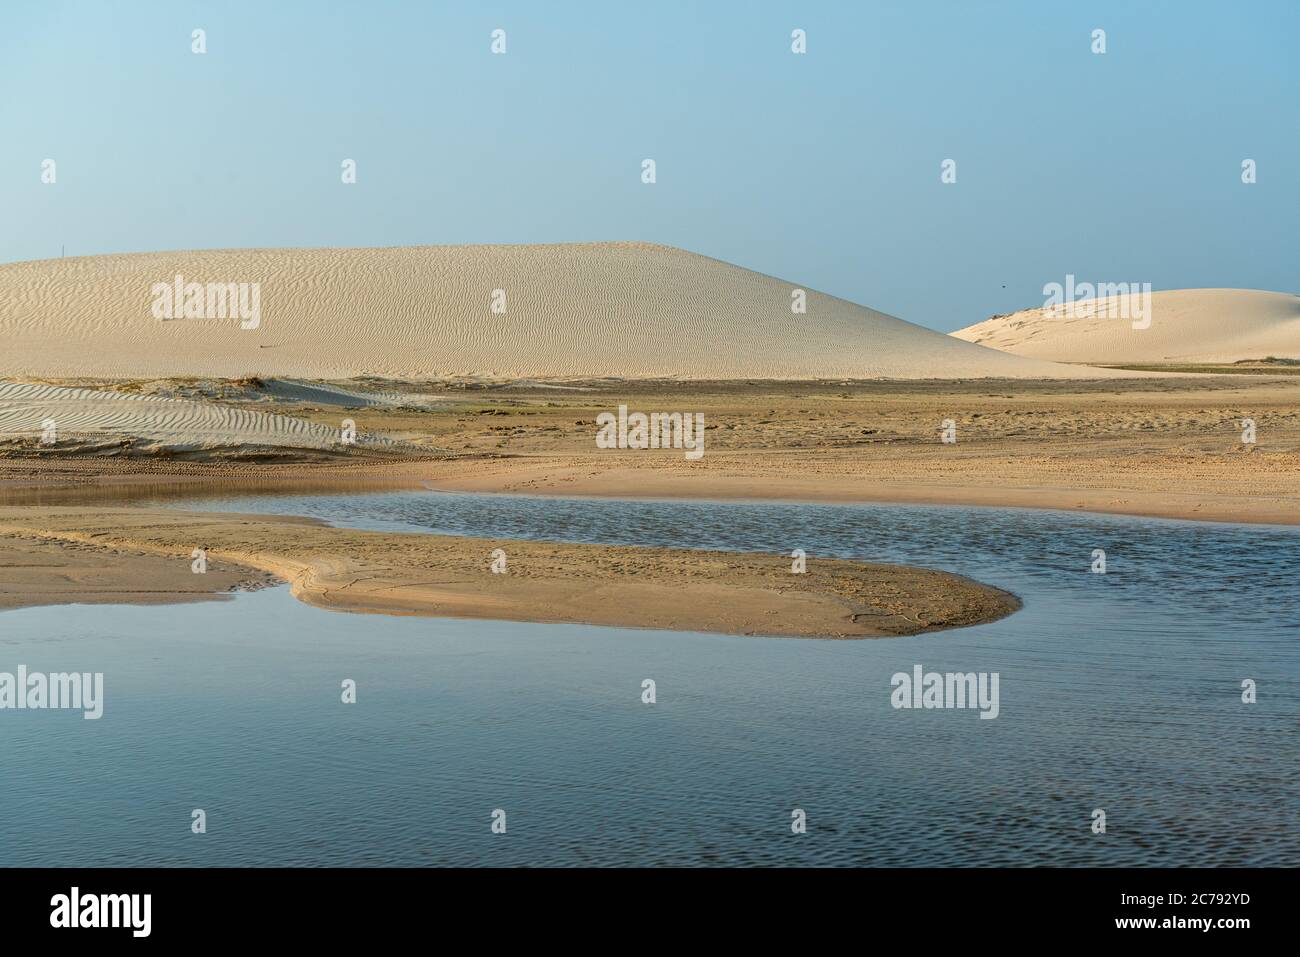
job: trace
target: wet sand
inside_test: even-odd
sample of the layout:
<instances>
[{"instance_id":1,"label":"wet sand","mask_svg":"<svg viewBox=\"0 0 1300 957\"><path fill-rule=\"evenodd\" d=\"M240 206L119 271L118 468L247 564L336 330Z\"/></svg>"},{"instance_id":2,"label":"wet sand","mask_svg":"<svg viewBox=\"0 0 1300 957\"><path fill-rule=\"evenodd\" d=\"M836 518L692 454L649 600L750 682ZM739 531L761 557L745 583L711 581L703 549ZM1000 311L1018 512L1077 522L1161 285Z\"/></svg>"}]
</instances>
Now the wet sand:
<instances>
[{"instance_id":1,"label":"wet sand","mask_svg":"<svg viewBox=\"0 0 1300 957\"><path fill-rule=\"evenodd\" d=\"M79 604L155 604L222 599L232 592L251 590L280 583L277 577L267 572L224 561L209 561L204 574L194 572L191 560L165 558L151 552L78 541L62 541L31 534L9 534L0 535L0 609L44 605Z\"/></svg>"},{"instance_id":2,"label":"wet sand","mask_svg":"<svg viewBox=\"0 0 1300 957\"><path fill-rule=\"evenodd\" d=\"M94 600L181 600L266 581L260 572L289 582L296 597L310 604L339 611L409 614L801 637L858 638L913 634L997 620L1020 606L1011 594L941 571L808 557L806 574L792 574L792 558L782 555L535 542L335 529L302 519L132 508L0 507L0 562L10 583L0 590L0 608L68 601L81 586L93 586ZM203 548L220 573L194 574L189 566L194 548ZM32 559L49 557L60 564L55 589L50 570ZM492 561L505 557L504 573L492 572Z\"/></svg>"}]
</instances>

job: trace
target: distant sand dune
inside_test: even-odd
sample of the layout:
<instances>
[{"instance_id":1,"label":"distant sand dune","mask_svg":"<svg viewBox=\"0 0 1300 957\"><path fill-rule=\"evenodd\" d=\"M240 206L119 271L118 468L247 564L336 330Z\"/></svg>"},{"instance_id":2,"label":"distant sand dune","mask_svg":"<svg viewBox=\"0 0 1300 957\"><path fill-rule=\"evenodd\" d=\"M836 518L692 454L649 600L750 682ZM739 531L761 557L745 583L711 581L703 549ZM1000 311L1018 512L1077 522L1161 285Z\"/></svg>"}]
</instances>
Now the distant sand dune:
<instances>
[{"instance_id":1,"label":"distant sand dune","mask_svg":"<svg viewBox=\"0 0 1300 957\"><path fill-rule=\"evenodd\" d=\"M864 307L808 290L806 315L791 312L791 283L674 248L638 243L447 246L367 249L256 249L110 255L0 265L0 375L54 377L266 376L311 378L477 376L499 378L584 376L710 378L868 378L1099 377L1107 374L1033 361L978 347ZM151 312L154 284L172 282L177 274L197 283L260 283L260 326L242 330L238 319L155 319ZM493 314L489 306L494 289L505 291L506 314Z\"/></svg>"},{"instance_id":2,"label":"distant sand dune","mask_svg":"<svg viewBox=\"0 0 1300 957\"><path fill-rule=\"evenodd\" d=\"M1101 315L1075 318L1050 315L1040 307L994 318L951 333L954 337L1030 358L1077 363L1219 363L1270 357L1300 359L1300 297L1286 293L1232 289L1192 289L1152 292L1150 328L1134 329L1131 320L1104 317L1109 300L1094 301L1093 308Z\"/></svg>"},{"instance_id":3,"label":"distant sand dune","mask_svg":"<svg viewBox=\"0 0 1300 957\"><path fill-rule=\"evenodd\" d=\"M326 449L339 448L340 430L293 417L200 402L21 383L0 383L0 439L41 437L45 420L53 420L57 441L111 436L130 436L170 448L262 447ZM393 446L388 440L357 435L357 446Z\"/></svg>"}]
</instances>

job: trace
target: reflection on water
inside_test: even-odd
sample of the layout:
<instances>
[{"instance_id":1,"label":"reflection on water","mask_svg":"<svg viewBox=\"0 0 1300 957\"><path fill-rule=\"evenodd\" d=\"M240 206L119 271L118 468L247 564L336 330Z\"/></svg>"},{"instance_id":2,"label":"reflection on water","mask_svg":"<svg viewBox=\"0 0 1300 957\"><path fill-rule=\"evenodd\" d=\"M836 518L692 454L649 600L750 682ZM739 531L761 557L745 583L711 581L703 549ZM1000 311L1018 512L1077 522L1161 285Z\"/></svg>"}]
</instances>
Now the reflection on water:
<instances>
[{"instance_id":1,"label":"reflection on water","mask_svg":"<svg viewBox=\"0 0 1300 957\"><path fill-rule=\"evenodd\" d=\"M465 534L767 550L918 563L963 573L1022 595L1024 610L992 625L926 636L849 642L763 639L583 627L351 615L306 608L280 588L223 603L164 608L30 608L0 614L0 669L105 671L106 715L97 723L59 712L0 712L0 864L355 864L1294 865L1298 862L1296 715L1299 711L1300 531L1014 510L877 506L570 501L407 492L220 500L186 506L311 515L349 526ZM999 671L1001 715L989 722L972 711L894 711L889 705L890 675L919 663L935 671ZM191 808L208 811L209 834L189 834ZM1089 574L1093 548L1107 550L1108 575ZM342 679L357 679L358 704L339 703ZM492 809L507 809L508 834L489 833ZM790 810L808 812L808 834L790 833ZM640 681L655 678L658 703L642 705ZM1258 682L1258 703L1241 703L1242 679ZM1107 834L1089 832L1093 809L1106 810Z\"/></svg>"}]
</instances>

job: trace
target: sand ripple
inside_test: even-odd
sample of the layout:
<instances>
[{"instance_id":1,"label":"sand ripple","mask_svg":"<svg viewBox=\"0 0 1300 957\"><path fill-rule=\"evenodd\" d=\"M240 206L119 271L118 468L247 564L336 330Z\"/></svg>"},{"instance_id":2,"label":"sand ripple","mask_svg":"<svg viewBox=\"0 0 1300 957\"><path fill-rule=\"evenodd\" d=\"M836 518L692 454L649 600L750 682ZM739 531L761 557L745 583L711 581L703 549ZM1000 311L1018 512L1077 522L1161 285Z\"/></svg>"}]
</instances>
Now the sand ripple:
<instances>
[{"instance_id":1,"label":"sand ripple","mask_svg":"<svg viewBox=\"0 0 1300 957\"><path fill-rule=\"evenodd\" d=\"M41 438L45 421L53 421L55 442L107 436L132 438L173 449L228 447L262 447L323 449L340 448L341 430L294 417L193 401L27 383L0 383L0 438ZM358 434L356 444L363 447L394 446L389 440Z\"/></svg>"}]
</instances>

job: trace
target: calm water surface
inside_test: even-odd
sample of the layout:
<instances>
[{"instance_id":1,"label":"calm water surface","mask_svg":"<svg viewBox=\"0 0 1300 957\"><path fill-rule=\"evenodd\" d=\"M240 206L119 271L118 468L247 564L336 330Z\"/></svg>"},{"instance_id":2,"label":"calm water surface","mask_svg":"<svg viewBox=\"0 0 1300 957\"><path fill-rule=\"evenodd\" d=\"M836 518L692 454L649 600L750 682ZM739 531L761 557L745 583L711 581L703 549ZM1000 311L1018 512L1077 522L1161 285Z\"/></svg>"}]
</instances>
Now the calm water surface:
<instances>
[{"instance_id":1,"label":"calm water surface","mask_svg":"<svg viewBox=\"0 0 1300 957\"><path fill-rule=\"evenodd\" d=\"M70 712L0 712L0 865L246 864L547 865L1295 865L1300 863L1297 727L1300 703L1300 530L1002 509L544 500L518 497L392 492L344 496L225 498L183 506L310 515L351 527L525 538L775 551L915 563L962 573L1020 594L1025 609L992 625L910 638L839 642L342 614L305 607L279 588L218 602L163 607L71 606L0 612L0 670L104 671L106 712L97 723ZM1000 717L981 721L975 711L892 709L889 678L918 664L935 671L998 671ZM208 811L208 834L190 834L191 808ZM790 833L791 808L807 811L808 834ZM1090 574L1093 548L1107 550L1108 574ZM341 680L357 680L358 704L340 703ZM657 681L658 703L641 704L641 679ZM507 834L489 832L494 808L507 810ZM1241 681L1257 681L1258 703L1242 704ZM1092 811L1106 810L1107 834L1090 833Z\"/></svg>"}]
</instances>

